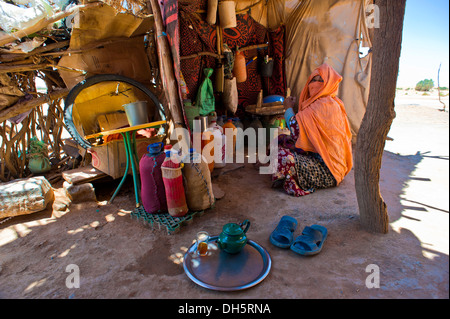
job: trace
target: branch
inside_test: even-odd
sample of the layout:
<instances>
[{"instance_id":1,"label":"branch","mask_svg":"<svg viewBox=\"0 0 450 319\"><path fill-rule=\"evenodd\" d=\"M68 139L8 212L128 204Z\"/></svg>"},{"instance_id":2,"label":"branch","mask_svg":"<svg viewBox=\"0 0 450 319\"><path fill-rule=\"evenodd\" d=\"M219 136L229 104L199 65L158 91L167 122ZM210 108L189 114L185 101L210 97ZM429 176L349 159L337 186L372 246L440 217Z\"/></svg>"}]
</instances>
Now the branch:
<instances>
[{"instance_id":1,"label":"branch","mask_svg":"<svg viewBox=\"0 0 450 319\"><path fill-rule=\"evenodd\" d=\"M71 91L67 88L56 90L50 93L28 101L19 102L4 110L0 111L0 123L1 123L10 118L19 115L45 103L49 103L50 102L64 97Z\"/></svg>"},{"instance_id":2,"label":"branch","mask_svg":"<svg viewBox=\"0 0 450 319\"><path fill-rule=\"evenodd\" d=\"M214 53L205 51L206 52L201 52L193 54L186 56L182 56L181 55L180 60L184 60L198 57L203 56L211 56L217 59L221 59L225 56Z\"/></svg>"},{"instance_id":3,"label":"branch","mask_svg":"<svg viewBox=\"0 0 450 319\"><path fill-rule=\"evenodd\" d=\"M60 49L64 47L69 45L70 40L65 40L67 41L63 41L54 43L44 46L35 49L28 53L6 53L1 55L0 58L0 62L10 62L18 60L22 60L34 55L38 54L43 53L44 56L46 51L47 52L56 49Z\"/></svg>"},{"instance_id":4,"label":"branch","mask_svg":"<svg viewBox=\"0 0 450 319\"><path fill-rule=\"evenodd\" d=\"M201 56L211 56L217 59L223 59L224 57L224 55L219 54L211 52L205 51L203 52L201 52L193 54L186 56L181 56L180 59L183 60L194 58ZM265 48L268 47L268 44L258 44L256 45L251 45L246 47L240 48L239 47L239 51L245 51L255 49Z\"/></svg>"}]
</instances>

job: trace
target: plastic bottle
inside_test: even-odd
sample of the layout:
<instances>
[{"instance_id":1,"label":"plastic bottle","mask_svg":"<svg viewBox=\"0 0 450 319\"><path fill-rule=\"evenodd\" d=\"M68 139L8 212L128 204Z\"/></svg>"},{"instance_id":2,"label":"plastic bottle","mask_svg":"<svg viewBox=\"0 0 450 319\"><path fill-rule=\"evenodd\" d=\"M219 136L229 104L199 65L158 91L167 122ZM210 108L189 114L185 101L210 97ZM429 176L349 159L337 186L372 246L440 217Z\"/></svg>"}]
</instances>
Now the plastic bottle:
<instances>
[{"instance_id":1,"label":"plastic bottle","mask_svg":"<svg viewBox=\"0 0 450 319\"><path fill-rule=\"evenodd\" d=\"M220 116L218 116L217 119L216 123L220 126L223 126L226 122L226 116L222 115Z\"/></svg>"},{"instance_id":2,"label":"plastic bottle","mask_svg":"<svg viewBox=\"0 0 450 319\"><path fill-rule=\"evenodd\" d=\"M183 169L183 175L185 179L185 191L187 204L190 211L200 211L209 208L213 205L215 200L212 187L211 176L208 165L203 157L193 149L190 149L190 152L183 159L184 166Z\"/></svg>"},{"instance_id":3,"label":"plastic bottle","mask_svg":"<svg viewBox=\"0 0 450 319\"><path fill-rule=\"evenodd\" d=\"M229 119L222 127L224 131L225 136L227 137L231 136L229 132L227 133L228 130L232 130L233 138L232 154L229 155L233 156L230 158L233 159L236 151L236 143L237 129L235 125L233 124L232 119ZM228 151L227 146L225 149L227 153Z\"/></svg>"},{"instance_id":4,"label":"plastic bottle","mask_svg":"<svg viewBox=\"0 0 450 319\"><path fill-rule=\"evenodd\" d=\"M180 163L171 159L172 151L166 151L166 156L161 166L162 175L164 184L168 210L169 214L174 217L180 217L186 215L188 212L188 208L186 202L185 191L183 183L182 170Z\"/></svg>"},{"instance_id":5,"label":"plastic bottle","mask_svg":"<svg viewBox=\"0 0 450 319\"><path fill-rule=\"evenodd\" d=\"M213 120L214 121L211 121L208 127L209 128L215 129L219 130L223 135L223 129L219 124L218 126L217 121Z\"/></svg>"},{"instance_id":6,"label":"plastic bottle","mask_svg":"<svg viewBox=\"0 0 450 319\"><path fill-rule=\"evenodd\" d=\"M212 134L214 135L214 168L221 168L225 167L225 154L226 138L224 134L223 133L223 128L218 125L217 125L216 121L212 121L208 128L212 130Z\"/></svg>"},{"instance_id":7,"label":"plastic bottle","mask_svg":"<svg viewBox=\"0 0 450 319\"><path fill-rule=\"evenodd\" d=\"M235 59L234 64L233 73L236 78L237 83L241 83L246 81L247 79L247 71L245 55L240 51L237 51L235 55Z\"/></svg>"},{"instance_id":8,"label":"plastic bottle","mask_svg":"<svg viewBox=\"0 0 450 319\"><path fill-rule=\"evenodd\" d=\"M217 121L218 117L216 112L212 112L208 114L208 123L212 123L214 121L218 122Z\"/></svg>"},{"instance_id":9,"label":"plastic bottle","mask_svg":"<svg viewBox=\"0 0 450 319\"><path fill-rule=\"evenodd\" d=\"M207 147L208 143L213 143L214 139L213 129L208 129L202 133L201 149L201 153L206 160L210 172L212 172L214 169L215 164L214 159L214 149L213 144L212 144Z\"/></svg>"},{"instance_id":10,"label":"plastic bottle","mask_svg":"<svg viewBox=\"0 0 450 319\"><path fill-rule=\"evenodd\" d=\"M147 146L148 153L143 156L142 157L139 163L139 168L141 183L141 198L143 206L146 212L151 214L165 212L167 211L167 203L164 184L161 169L161 165L165 159L165 155L161 149L162 143L154 143Z\"/></svg>"},{"instance_id":11,"label":"plastic bottle","mask_svg":"<svg viewBox=\"0 0 450 319\"><path fill-rule=\"evenodd\" d=\"M232 119L233 125L237 128L242 128L240 129L244 130L244 126L242 122L241 122L239 117L235 117L233 118Z\"/></svg>"},{"instance_id":12,"label":"plastic bottle","mask_svg":"<svg viewBox=\"0 0 450 319\"><path fill-rule=\"evenodd\" d=\"M280 128L281 130L285 126L285 122L284 117L276 116L272 118L271 118L266 125L266 134L267 132L266 138L266 142L269 143L280 134ZM275 136L271 135L271 129L276 129L276 134Z\"/></svg>"}]
</instances>

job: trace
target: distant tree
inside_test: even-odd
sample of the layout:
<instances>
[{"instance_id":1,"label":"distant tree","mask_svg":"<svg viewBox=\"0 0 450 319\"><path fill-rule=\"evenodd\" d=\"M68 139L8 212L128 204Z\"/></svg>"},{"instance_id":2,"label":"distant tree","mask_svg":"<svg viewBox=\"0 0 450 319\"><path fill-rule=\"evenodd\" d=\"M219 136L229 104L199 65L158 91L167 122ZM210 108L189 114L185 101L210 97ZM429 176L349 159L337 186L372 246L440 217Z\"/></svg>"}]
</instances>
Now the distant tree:
<instances>
[{"instance_id":1,"label":"distant tree","mask_svg":"<svg viewBox=\"0 0 450 319\"><path fill-rule=\"evenodd\" d=\"M418 91L429 91L434 87L434 83L432 79L426 79L417 83L415 90Z\"/></svg>"}]
</instances>

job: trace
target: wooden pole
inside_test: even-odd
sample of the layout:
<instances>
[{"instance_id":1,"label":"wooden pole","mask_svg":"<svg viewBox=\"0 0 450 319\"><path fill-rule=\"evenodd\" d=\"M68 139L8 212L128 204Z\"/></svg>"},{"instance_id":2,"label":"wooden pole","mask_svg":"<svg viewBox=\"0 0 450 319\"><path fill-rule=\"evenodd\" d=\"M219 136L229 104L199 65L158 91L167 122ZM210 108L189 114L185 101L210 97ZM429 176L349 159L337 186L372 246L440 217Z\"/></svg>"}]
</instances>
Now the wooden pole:
<instances>
[{"instance_id":1,"label":"wooden pole","mask_svg":"<svg viewBox=\"0 0 450 319\"><path fill-rule=\"evenodd\" d=\"M48 94L35 98L31 100L17 103L4 110L0 111L0 123L1 123L10 118L19 115L45 103L48 103L54 100L65 97L70 91L67 87L62 89L54 90Z\"/></svg>"},{"instance_id":2,"label":"wooden pole","mask_svg":"<svg viewBox=\"0 0 450 319\"><path fill-rule=\"evenodd\" d=\"M157 0L149 0L153 13L157 40L158 56L161 76L167 101L169 102L169 108L175 125L179 125L183 126L185 125L181 110L181 101L179 95L178 84L174 72L173 61L170 48L163 24L160 8Z\"/></svg>"},{"instance_id":3,"label":"wooden pole","mask_svg":"<svg viewBox=\"0 0 450 319\"><path fill-rule=\"evenodd\" d=\"M438 86L438 93L439 101L442 105L443 103L443 109L441 110L445 112L446 108L446 107L445 103L441 101L440 83L440 72L442 63L441 63L438 70L438 78L437 76L438 84L437 82Z\"/></svg>"}]
</instances>

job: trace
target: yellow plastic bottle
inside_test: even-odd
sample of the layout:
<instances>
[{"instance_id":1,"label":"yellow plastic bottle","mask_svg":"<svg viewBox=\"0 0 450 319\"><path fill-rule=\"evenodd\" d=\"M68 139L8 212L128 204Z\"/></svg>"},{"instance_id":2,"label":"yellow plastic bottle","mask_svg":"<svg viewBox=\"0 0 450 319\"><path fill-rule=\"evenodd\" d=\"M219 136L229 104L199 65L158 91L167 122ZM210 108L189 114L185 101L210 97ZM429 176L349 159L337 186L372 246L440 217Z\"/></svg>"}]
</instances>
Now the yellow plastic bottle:
<instances>
[{"instance_id":1,"label":"yellow plastic bottle","mask_svg":"<svg viewBox=\"0 0 450 319\"><path fill-rule=\"evenodd\" d=\"M212 130L208 129L202 133L202 139L201 144L202 154L206 160L208 165L209 170L211 173L214 169L214 163L215 165L214 158L214 150L213 143L209 145L210 146L206 148L206 146L210 143L214 141L214 136L212 132Z\"/></svg>"}]
</instances>

